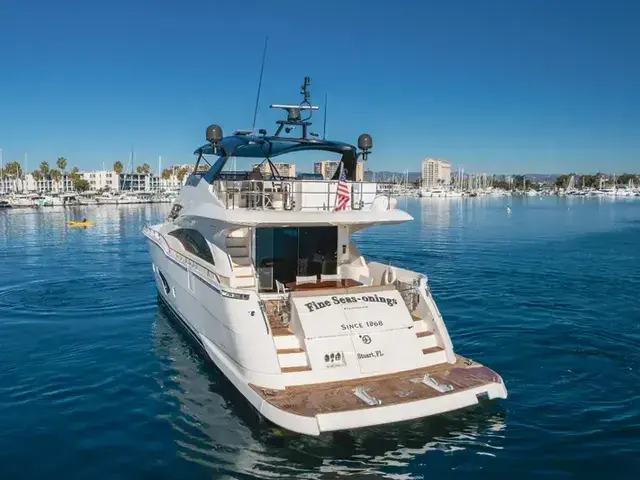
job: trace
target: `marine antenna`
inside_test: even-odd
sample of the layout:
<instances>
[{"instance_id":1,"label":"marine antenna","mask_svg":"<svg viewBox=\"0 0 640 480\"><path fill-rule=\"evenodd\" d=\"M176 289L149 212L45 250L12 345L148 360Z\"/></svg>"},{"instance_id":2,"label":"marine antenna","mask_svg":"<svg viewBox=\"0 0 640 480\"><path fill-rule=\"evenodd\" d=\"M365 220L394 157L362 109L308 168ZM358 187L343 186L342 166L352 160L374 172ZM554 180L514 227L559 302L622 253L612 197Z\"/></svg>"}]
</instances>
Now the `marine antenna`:
<instances>
[{"instance_id":1,"label":"marine antenna","mask_svg":"<svg viewBox=\"0 0 640 480\"><path fill-rule=\"evenodd\" d=\"M305 76L303 85L301 87L301 93L303 96L303 100L300 104L300 110L306 110L308 106L309 116L301 121L307 121L311 119L313 109L309 101L310 96L310 92L308 91L308 87L310 84L310 77Z\"/></svg>"},{"instance_id":2,"label":"marine antenna","mask_svg":"<svg viewBox=\"0 0 640 480\"><path fill-rule=\"evenodd\" d=\"M326 134L327 116L327 101L328 97L327 94L325 94L324 111L323 133L323 140L326 139Z\"/></svg>"},{"instance_id":3,"label":"marine antenna","mask_svg":"<svg viewBox=\"0 0 640 480\"><path fill-rule=\"evenodd\" d=\"M278 137L284 128L286 133L290 133L296 126L302 126L302 133L301 140L307 140L308 127L312 124L309 121L312 115L312 111L320 109L318 106L314 106L309 102L310 94L308 87L310 84L310 77L304 77L304 82L301 88L301 93L303 96L303 101L298 105L274 104L269 107L286 110L287 114L287 119L277 121L278 127L274 137ZM301 117L301 111L308 111L309 113L307 117L303 119Z\"/></svg>"},{"instance_id":4,"label":"marine antenna","mask_svg":"<svg viewBox=\"0 0 640 480\"><path fill-rule=\"evenodd\" d=\"M266 56L267 51L268 39L268 35L265 39L261 68L258 87L256 101L254 110L254 114L252 128L252 134L256 133L255 132L255 126L257 117L261 87Z\"/></svg>"}]
</instances>

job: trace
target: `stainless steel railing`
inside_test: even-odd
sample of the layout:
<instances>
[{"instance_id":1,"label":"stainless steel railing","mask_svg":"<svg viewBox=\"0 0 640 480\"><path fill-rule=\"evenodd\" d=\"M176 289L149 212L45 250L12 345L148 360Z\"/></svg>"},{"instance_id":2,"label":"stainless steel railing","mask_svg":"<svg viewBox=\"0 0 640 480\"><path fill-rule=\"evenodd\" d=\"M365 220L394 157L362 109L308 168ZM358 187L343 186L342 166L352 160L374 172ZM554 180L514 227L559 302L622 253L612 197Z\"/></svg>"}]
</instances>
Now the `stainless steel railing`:
<instances>
[{"instance_id":1,"label":"stainless steel railing","mask_svg":"<svg viewBox=\"0 0 640 480\"><path fill-rule=\"evenodd\" d=\"M222 179L213 181L212 188L214 192L223 203L226 209L279 210L305 210L328 211L333 210L336 205L336 194L338 181L272 180L229 180ZM369 182L348 182L351 210L362 210L371 205L375 197L383 196L387 198L387 209L391 209L391 191L379 192L376 184Z\"/></svg>"}]
</instances>

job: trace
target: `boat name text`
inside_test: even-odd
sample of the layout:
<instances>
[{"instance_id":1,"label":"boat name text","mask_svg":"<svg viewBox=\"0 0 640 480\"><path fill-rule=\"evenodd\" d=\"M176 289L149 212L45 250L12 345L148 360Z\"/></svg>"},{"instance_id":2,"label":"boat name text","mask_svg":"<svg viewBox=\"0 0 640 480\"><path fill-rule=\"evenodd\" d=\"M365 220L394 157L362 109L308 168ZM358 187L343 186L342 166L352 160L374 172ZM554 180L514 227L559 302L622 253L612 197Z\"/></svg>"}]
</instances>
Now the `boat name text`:
<instances>
[{"instance_id":1,"label":"boat name text","mask_svg":"<svg viewBox=\"0 0 640 480\"><path fill-rule=\"evenodd\" d=\"M333 305L342 305L358 303L383 303L391 307L395 306L399 302L394 298L390 298L379 296L375 294L373 295L369 295L341 297L335 296L331 297L331 299L314 301L309 302L304 304L308 309L309 312L314 312Z\"/></svg>"}]
</instances>

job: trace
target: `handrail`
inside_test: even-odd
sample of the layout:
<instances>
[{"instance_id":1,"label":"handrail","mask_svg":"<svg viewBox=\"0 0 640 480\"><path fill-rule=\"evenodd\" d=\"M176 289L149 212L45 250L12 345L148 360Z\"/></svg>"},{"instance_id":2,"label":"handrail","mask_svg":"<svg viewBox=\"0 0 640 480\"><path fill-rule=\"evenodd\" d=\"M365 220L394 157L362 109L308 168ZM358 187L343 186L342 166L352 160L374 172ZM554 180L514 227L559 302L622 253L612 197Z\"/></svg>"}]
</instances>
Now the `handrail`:
<instances>
[{"instance_id":1,"label":"handrail","mask_svg":"<svg viewBox=\"0 0 640 480\"><path fill-rule=\"evenodd\" d=\"M327 201L322 203L322 207L318 206L306 208L320 210L333 210L335 205L338 180L235 180L217 179L212 184L212 190L223 203L226 209L246 208L256 210L296 210L295 197L296 192L304 197L309 196L321 197L326 196ZM373 182L347 182L350 193L350 204L351 210L363 210L366 205L372 205L374 198L382 196L387 198L386 209L391 210L391 203L392 191L385 191L363 191L363 185L378 185ZM317 185L321 184L327 187L314 191L302 191L294 192L294 186L302 184ZM371 202L365 202L365 196L371 196ZM305 208L305 205L298 205L299 209Z\"/></svg>"}]
</instances>

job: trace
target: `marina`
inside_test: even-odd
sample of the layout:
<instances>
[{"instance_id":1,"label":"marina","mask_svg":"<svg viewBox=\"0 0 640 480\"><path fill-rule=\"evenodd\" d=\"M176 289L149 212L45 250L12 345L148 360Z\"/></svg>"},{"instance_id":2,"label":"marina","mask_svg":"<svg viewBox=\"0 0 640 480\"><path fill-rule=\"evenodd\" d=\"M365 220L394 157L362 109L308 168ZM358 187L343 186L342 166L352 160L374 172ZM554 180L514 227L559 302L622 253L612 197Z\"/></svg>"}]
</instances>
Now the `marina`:
<instances>
[{"instance_id":1,"label":"marina","mask_svg":"<svg viewBox=\"0 0 640 480\"><path fill-rule=\"evenodd\" d=\"M640 121L640 69L636 68L640 3L584 2L332 2L292 4L211 2L36 2L3 2L0 37L0 480L63 479L315 480L536 479L637 479L640 471Z\"/></svg>"},{"instance_id":2,"label":"marina","mask_svg":"<svg viewBox=\"0 0 640 480\"><path fill-rule=\"evenodd\" d=\"M460 188L418 188L401 181L396 183L376 182L376 193L397 197L442 198L446 199L488 197L513 197L523 196L536 197L559 196L572 196L636 198L640 199L640 188L633 185L592 188L580 188L570 187L565 189L525 190L508 190L491 186L464 189ZM28 194L0 194L0 209L7 208L37 208L59 206L120 205L154 203L173 203L178 195L178 190L157 192L124 192L120 193L98 192L51 194L32 193ZM307 181L320 182L316 179Z\"/></svg>"},{"instance_id":3,"label":"marina","mask_svg":"<svg viewBox=\"0 0 640 480\"><path fill-rule=\"evenodd\" d=\"M156 203L171 203L175 198L175 194L143 194L145 193L116 195L108 194L101 194L85 195L68 193L60 195L24 194L13 194L0 197L0 208L34 208L88 206L117 205L141 204Z\"/></svg>"},{"instance_id":4,"label":"marina","mask_svg":"<svg viewBox=\"0 0 640 480\"><path fill-rule=\"evenodd\" d=\"M640 262L636 245L640 213L633 198L559 197L478 198L452 202L439 199L400 198L397 205L416 220L393 226L382 226L354 235L354 243L369 259L427 273L432 290L459 355L488 365L502 376L510 392L506 402L424 419L319 437L289 434L263 421L194 342L170 309L157 299L155 275L148 263L148 241L140 233L144 226L163 222L172 209L171 203L7 210L0 213L0 308L2 312L0 362L7 367L0 377L0 426L7 434L0 439L4 478L74 471L81 477L112 469L115 461L132 476L210 477L235 478L272 476L310 478L321 468L327 476L366 474L391 479L400 470L416 477L425 471L467 479L469 469L503 477L518 469L539 475L549 471L598 471L614 461L624 471L633 472L639 464L627 437L619 435L638 412L633 400L638 394L637 333L629 319L637 318ZM67 228L66 221L86 217L96 222L92 228ZM34 466L26 440L43 452ZM385 394L370 392L385 403ZM508 203L514 213L504 213Z\"/></svg>"}]
</instances>

